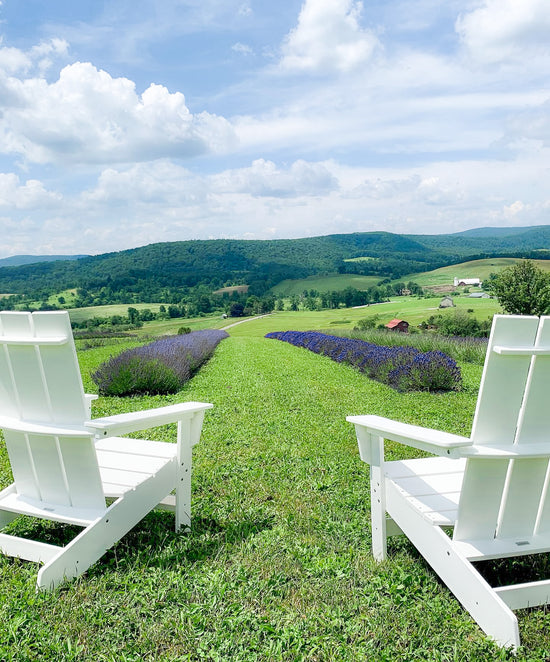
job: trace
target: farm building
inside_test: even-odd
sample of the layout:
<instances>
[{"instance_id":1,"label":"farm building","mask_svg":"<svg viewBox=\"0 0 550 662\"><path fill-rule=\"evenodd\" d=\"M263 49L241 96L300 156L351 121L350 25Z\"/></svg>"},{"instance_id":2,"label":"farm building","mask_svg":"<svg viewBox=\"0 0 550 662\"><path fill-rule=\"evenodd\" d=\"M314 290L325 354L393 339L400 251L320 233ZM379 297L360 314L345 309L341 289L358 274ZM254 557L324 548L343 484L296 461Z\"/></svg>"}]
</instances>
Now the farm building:
<instances>
[{"instance_id":1,"label":"farm building","mask_svg":"<svg viewBox=\"0 0 550 662\"><path fill-rule=\"evenodd\" d=\"M397 319L393 319L384 326L393 331L403 332L404 333L408 333L409 323L403 320Z\"/></svg>"},{"instance_id":2,"label":"farm building","mask_svg":"<svg viewBox=\"0 0 550 662\"><path fill-rule=\"evenodd\" d=\"M446 308L455 307L455 304L451 296L445 296L441 301L439 305L439 308Z\"/></svg>"},{"instance_id":3,"label":"farm building","mask_svg":"<svg viewBox=\"0 0 550 662\"><path fill-rule=\"evenodd\" d=\"M490 298L490 296L488 293L484 292L478 292L474 293L469 294L469 298Z\"/></svg>"},{"instance_id":4,"label":"farm building","mask_svg":"<svg viewBox=\"0 0 550 662\"><path fill-rule=\"evenodd\" d=\"M481 280L478 278L460 278L454 277L454 287L461 286L476 286L481 287Z\"/></svg>"}]
</instances>

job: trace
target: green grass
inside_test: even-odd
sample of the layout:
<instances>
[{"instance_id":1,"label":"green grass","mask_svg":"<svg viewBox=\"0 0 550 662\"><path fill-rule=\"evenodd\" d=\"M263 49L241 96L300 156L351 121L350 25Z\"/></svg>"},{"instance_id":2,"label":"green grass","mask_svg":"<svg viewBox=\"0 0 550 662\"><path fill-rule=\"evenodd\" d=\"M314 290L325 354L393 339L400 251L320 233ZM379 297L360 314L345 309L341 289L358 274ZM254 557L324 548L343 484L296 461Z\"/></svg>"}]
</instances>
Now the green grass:
<instances>
[{"instance_id":1,"label":"green grass","mask_svg":"<svg viewBox=\"0 0 550 662\"><path fill-rule=\"evenodd\" d=\"M83 322L94 317L109 317L114 315L127 316L128 307L132 307L138 310L149 309L153 312L158 312L159 308L161 304L149 303L144 304L117 304L98 306L94 306L70 309L69 314L71 321L79 323Z\"/></svg>"},{"instance_id":2,"label":"green grass","mask_svg":"<svg viewBox=\"0 0 550 662\"><path fill-rule=\"evenodd\" d=\"M286 311L276 312L266 317L245 323L230 329L230 333L235 336L247 336L252 333L259 335L274 331L297 330L323 330L330 329L337 334L338 327L349 328L362 319L378 315L378 323L384 324L395 318L404 319L415 327L433 314L452 314L453 309L439 310L439 298L396 297L392 302L376 304L367 307L314 311ZM452 297L457 307L467 310L473 310L472 315L482 320L502 311L496 299L470 299L466 297Z\"/></svg>"},{"instance_id":3,"label":"green grass","mask_svg":"<svg viewBox=\"0 0 550 662\"><path fill-rule=\"evenodd\" d=\"M492 273L497 273L507 267L512 266L518 262L520 258L487 258L489 259L475 260L440 268L429 272L411 274L400 280L406 281L413 280L422 286L448 285L452 285L455 276L459 278L479 278L483 281ZM550 271L550 260L532 260L537 266L545 271ZM471 291L476 291L473 287Z\"/></svg>"},{"instance_id":4,"label":"green grass","mask_svg":"<svg viewBox=\"0 0 550 662\"><path fill-rule=\"evenodd\" d=\"M360 290L365 290L372 286L376 286L381 280L381 276L365 276L349 274L334 274L325 276L312 276L302 279L290 280L285 280L279 283L271 289L274 294L287 297L289 296L302 294L304 290L316 290L320 292L340 291L350 287Z\"/></svg>"},{"instance_id":5,"label":"green grass","mask_svg":"<svg viewBox=\"0 0 550 662\"><path fill-rule=\"evenodd\" d=\"M190 400L212 402L215 408L206 414L202 440L194 449L192 533L174 534L172 514L151 513L82 577L52 594L35 594L36 565L0 557L0 660L172 661L368 661L543 659L550 654L550 616L542 609L520 612L520 629L526 649L515 658L497 649L484 635L406 540L391 539L389 559L379 566L373 561L370 546L368 467L360 461L352 426L345 421L346 414L375 413L460 434L469 434L481 371L480 366L463 365L465 389L457 394L400 394L345 366L287 344L262 338L264 333L291 319L287 314L246 322L229 330L231 337L220 344L214 357L178 395L161 397L101 398L94 406L95 416ZM80 353L85 386L90 386L89 373L110 350L104 347ZM29 525L55 541L62 536L63 526ZM387 447L387 459L411 456L405 448L391 442ZM173 425L153 430L149 438L174 440ZM293 313L294 326L307 327L314 315ZM2 486L10 482L9 472L4 451L0 456Z\"/></svg>"},{"instance_id":6,"label":"green grass","mask_svg":"<svg viewBox=\"0 0 550 662\"><path fill-rule=\"evenodd\" d=\"M398 279L401 282L413 281L424 287L447 285L452 286L454 277L486 279L492 272L497 273L506 267L516 264L520 260L516 258L490 258L488 259L470 261L437 269L429 272L413 273ZM379 276L364 276L349 274L332 274L325 276L311 276L305 279L285 280L273 287L271 291L278 295L285 296L300 295L305 290L315 289L320 292L339 291L351 286L359 290L363 290L376 285L383 278ZM550 271L550 260L532 260L543 270ZM374 258L356 258L345 261L350 262L365 261Z\"/></svg>"}]
</instances>

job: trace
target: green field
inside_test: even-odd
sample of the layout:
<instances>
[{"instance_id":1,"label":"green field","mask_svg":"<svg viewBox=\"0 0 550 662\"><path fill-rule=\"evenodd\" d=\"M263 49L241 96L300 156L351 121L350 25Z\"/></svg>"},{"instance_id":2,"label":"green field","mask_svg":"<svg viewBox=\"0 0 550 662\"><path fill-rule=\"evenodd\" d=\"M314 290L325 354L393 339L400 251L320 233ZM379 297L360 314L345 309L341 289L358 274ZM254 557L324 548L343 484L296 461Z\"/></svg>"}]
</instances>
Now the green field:
<instances>
[{"instance_id":1,"label":"green field","mask_svg":"<svg viewBox=\"0 0 550 662\"><path fill-rule=\"evenodd\" d=\"M550 657L550 613L545 607L519 611L519 625L524 648L515 656L497 648L484 635L406 539L391 538L388 560L377 565L371 554L369 468L359 458L353 427L344 420L348 414L372 413L464 435L469 435L482 368L462 363L464 390L450 393L399 393L348 367L302 349L262 337L270 330L345 328L361 317L384 311L384 317L425 318L437 300L406 298L361 309L311 312L281 312L233 326L209 363L177 394L169 396L118 398L102 397L93 404L95 417L192 400L214 403L214 408L207 412L201 442L194 448L192 532L176 535L171 513L151 513L81 577L51 594L35 593L37 565L0 556L0 660L31 660L99 662L379 662L543 661ZM90 375L101 361L122 348L107 346L78 352L86 391L95 391ZM54 544L64 540L65 527L31 521L26 525ZM497 302L456 297L457 302L485 316ZM497 574L527 572L533 561L493 565ZM4 446L0 442L0 488L12 481ZM386 459L411 457L420 453L388 442ZM175 426L164 426L148 433L149 438L174 441ZM162 321L144 325L151 332L168 332ZM214 322L214 318L197 318L197 324ZM188 325L188 320L170 320L170 324ZM226 325L236 320L215 320Z\"/></svg>"},{"instance_id":2,"label":"green field","mask_svg":"<svg viewBox=\"0 0 550 662\"><path fill-rule=\"evenodd\" d=\"M98 306L78 308L69 309L69 314L71 321L79 323L95 317L109 317L114 315L127 316L128 307L132 307L138 310L150 309L153 313L158 311L161 304L155 303L138 303L136 304L118 304Z\"/></svg>"},{"instance_id":3,"label":"green field","mask_svg":"<svg viewBox=\"0 0 550 662\"><path fill-rule=\"evenodd\" d=\"M352 287L359 290L365 290L380 283L381 277L377 276L365 276L349 274L333 274L325 276L312 276L304 279L290 280L285 280L279 283L271 289L274 294L284 296L300 295L306 290L316 290L320 292L341 291L348 287Z\"/></svg>"},{"instance_id":4,"label":"green field","mask_svg":"<svg viewBox=\"0 0 550 662\"><path fill-rule=\"evenodd\" d=\"M428 272L411 274L401 279L406 281L413 280L422 286L449 285L453 284L454 277L463 278L479 278L483 281L492 273L497 273L507 267L512 266L517 263L520 259L512 258L488 258L490 259L475 260L441 268ZM532 260L538 267L545 271L550 271L550 260Z\"/></svg>"},{"instance_id":5,"label":"green field","mask_svg":"<svg viewBox=\"0 0 550 662\"><path fill-rule=\"evenodd\" d=\"M177 395L160 397L100 398L93 406L97 416L190 400L212 402L215 408L207 413L201 442L194 448L192 533L174 534L172 514L152 512L82 577L52 594L35 594L36 565L0 557L0 599L3 626L0 630L0 659L13 660L170 662L175 661L280 662L295 661L328 662L385 661L544 660L550 652L550 616L543 608L520 612L520 628L525 648L515 658L490 642L406 540L391 539L388 560L376 565L370 549L368 468L359 458L353 427L344 420L348 414L374 413L459 434L469 434L482 367L463 364L464 390L450 394L399 393L347 367L288 344L263 338L265 332L279 328L315 328L364 314L362 310L315 313L281 313L233 326L211 360ZM89 374L110 353L108 347L79 352L86 390L94 389ZM43 536L54 543L63 537L64 526L44 527ZM386 453L389 459L411 456L405 448L389 442ZM4 449L0 449L1 486L11 482ZM173 426L152 430L151 438L174 440Z\"/></svg>"},{"instance_id":6,"label":"green field","mask_svg":"<svg viewBox=\"0 0 550 662\"><path fill-rule=\"evenodd\" d=\"M250 325L262 332L290 330L320 330L344 328L350 329L361 319L377 315L379 324L384 324L395 318L404 319L415 327L432 315L437 314L452 314L452 309L439 310L438 305L441 298L431 298L397 297L390 302L370 305L365 307L317 311L301 311L297 312L287 311L273 313L261 319L238 326L230 330L231 334L237 336L250 334ZM476 318L483 320L503 311L495 299L470 299L465 296L452 298L457 308L466 310L471 309Z\"/></svg>"},{"instance_id":7,"label":"green field","mask_svg":"<svg viewBox=\"0 0 550 662\"><path fill-rule=\"evenodd\" d=\"M447 285L452 286L454 277L487 279L491 273L497 273L506 267L515 265L520 260L516 258L489 258L491 259L476 260L440 268L429 272L413 273L398 279L403 282L413 281L424 287ZM304 279L288 280L283 281L272 288L274 294L284 296L300 295L306 290L314 289L320 292L340 291L348 287L353 287L359 290L364 290L378 284L382 278L381 276L364 276L349 274L332 274L324 276L312 276ZM535 264L545 271L550 271L550 260L532 260ZM367 258L356 258L352 260L345 260L349 262L367 260Z\"/></svg>"}]
</instances>

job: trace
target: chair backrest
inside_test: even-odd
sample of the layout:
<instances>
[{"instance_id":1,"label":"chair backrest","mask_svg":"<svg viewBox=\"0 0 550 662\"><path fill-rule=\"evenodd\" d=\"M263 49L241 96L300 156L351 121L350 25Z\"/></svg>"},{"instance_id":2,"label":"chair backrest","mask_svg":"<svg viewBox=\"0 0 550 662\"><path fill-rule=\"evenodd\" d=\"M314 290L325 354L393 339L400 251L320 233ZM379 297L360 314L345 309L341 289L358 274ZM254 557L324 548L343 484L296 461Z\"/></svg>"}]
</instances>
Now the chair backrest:
<instances>
[{"instance_id":1,"label":"chair backrest","mask_svg":"<svg viewBox=\"0 0 550 662\"><path fill-rule=\"evenodd\" d=\"M518 451L522 445L545 444L550 450L550 403L548 399L548 387L550 383L550 317L497 315L494 319L483 372L471 436L474 445L493 446ZM487 459L471 458L467 459L454 539L530 539L533 535L550 533L550 504L548 486L549 453L541 447L541 457L509 460L504 458Z\"/></svg>"},{"instance_id":2,"label":"chair backrest","mask_svg":"<svg viewBox=\"0 0 550 662\"><path fill-rule=\"evenodd\" d=\"M93 441L84 428L87 410L69 317L66 311L28 313L24 312L0 312L0 425L3 429L17 493L21 496L45 502L80 508L102 508L105 503ZM75 427L74 434L49 434L39 426Z\"/></svg>"}]
</instances>

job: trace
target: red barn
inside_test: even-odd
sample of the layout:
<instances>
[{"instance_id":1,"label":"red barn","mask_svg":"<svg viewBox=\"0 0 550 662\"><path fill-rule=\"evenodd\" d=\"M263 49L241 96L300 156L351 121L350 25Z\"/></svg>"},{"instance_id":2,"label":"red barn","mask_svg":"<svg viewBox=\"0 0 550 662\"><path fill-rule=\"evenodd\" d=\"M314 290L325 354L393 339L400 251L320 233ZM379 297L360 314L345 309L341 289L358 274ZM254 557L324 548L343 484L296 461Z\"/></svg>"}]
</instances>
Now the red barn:
<instances>
[{"instance_id":1,"label":"red barn","mask_svg":"<svg viewBox=\"0 0 550 662\"><path fill-rule=\"evenodd\" d=\"M398 319L394 319L385 325L386 329L387 328L394 331L400 331L398 332L408 333L409 323L403 320Z\"/></svg>"}]
</instances>

